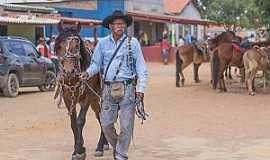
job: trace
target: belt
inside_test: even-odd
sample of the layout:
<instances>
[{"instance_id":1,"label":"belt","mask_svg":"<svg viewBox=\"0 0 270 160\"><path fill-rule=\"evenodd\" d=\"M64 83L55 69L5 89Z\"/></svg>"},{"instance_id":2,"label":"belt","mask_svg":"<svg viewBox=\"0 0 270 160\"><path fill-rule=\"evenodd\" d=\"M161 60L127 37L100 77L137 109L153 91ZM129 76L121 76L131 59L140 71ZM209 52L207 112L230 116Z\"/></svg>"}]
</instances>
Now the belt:
<instances>
[{"instance_id":1,"label":"belt","mask_svg":"<svg viewBox=\"0 0 270 160\"><path fill-rule=\"evenodd\" d=\"M124 85L128 85L132 83L134 80L132 79L127 79L129 80L121 81L104 81L105 86L106 85L110 85L114 83L123 83Z\"/></svg>"}]
</instances>

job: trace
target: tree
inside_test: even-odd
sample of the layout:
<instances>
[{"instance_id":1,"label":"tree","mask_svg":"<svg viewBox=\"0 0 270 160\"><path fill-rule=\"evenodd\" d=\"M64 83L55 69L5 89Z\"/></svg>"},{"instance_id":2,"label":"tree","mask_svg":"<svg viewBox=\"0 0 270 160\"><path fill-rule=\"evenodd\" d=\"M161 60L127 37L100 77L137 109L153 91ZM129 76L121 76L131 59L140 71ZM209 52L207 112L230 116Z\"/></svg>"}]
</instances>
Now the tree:
<instances>
[{"instance_id":1,"label":"tree","mask_svg":"<svg viewBox=\"0 0 270 160\"><path fill-rule=\"evenodd\" d=\"M220 24L224 25L225 29L227 30L231 30L235 31L239 28L244 28L242 27L249 28L254 27L255 24L256 26L255 20L257 20L257 17L261 17L259 15L258 8L255 2L257 0L198 0L199 3L201 7L205 18L215 21Z\"/></svg>"},{"instance_id":2,"label":"tree","mask_svg":"<svg viewBox=\"0 0 270 160\"><path fill-rule=\"evenodd\" d=\"M270 1L268 0L256 0L256 4L258 8L258 12L259 11L261 16L257 18L259 19L258 20L262 23L261 24L265 25L268 29L270 28L269 23L270 25L270 18L269 20L270 12Z\"/></svg>"}]
</instances>

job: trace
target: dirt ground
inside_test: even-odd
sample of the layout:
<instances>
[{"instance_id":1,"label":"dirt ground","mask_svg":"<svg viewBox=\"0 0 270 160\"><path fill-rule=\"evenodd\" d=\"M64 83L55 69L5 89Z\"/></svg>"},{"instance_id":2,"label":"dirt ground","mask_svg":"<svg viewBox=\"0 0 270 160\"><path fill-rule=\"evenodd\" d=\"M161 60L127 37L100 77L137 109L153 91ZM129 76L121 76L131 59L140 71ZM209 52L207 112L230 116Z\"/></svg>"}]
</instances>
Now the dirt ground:
<instances>
[{"instance_id":1,"label":"dirt ground","mask_svg":"<svg viewBox=\"0 0 270 160\"><path fill-rule=\"evenodd\" d=\"M202 82L199 84L194 84L192 76L192 68L190 67L185 70L186 78L186 86L182 88L175 88L175 67L173 64L165 66L161 64L154 63L148 64L150 74L149 85L146 92L145 104L148 112L150 112L150 117L142 126L137 118L133 142L130 147L129 159L134 160L270 160L270 106L269 91L262 92L253 97L249 96L241 84L234 81L227 82L228 89L228 93L218 93L212 90L209 83L210 78L209 65L205 63L200 70L200 75ZM35 88L26 88L21 90L19 97L10 99L0 95L0 160L63 160L69 159L73 148L73 138L70 126L69 118L65 109L57 109L53 97L53 93L41 93ZM87 160L93 159L98 160L111 160L112 154L111 150L105 153L104 158L94 158L93 156L99 133L98 123L94 117L93 112L89 112L87 121L84 133L85 143L87 150Z\"/></svg>"}]
</instances>

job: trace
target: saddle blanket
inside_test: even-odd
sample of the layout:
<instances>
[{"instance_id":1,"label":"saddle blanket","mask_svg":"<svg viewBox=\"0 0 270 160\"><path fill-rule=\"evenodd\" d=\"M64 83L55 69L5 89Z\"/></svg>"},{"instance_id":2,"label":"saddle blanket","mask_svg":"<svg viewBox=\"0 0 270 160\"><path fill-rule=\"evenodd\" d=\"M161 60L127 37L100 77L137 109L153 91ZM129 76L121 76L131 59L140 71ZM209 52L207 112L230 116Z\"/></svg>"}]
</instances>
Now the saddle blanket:
<instances>
[{"instance_id":1,"label":"saddle blanket","mask_svg":"<svg viewBox=\"0 0 270 160\"><path fill-rule=\"evenodd\" d=\"M241 53L242 49L238 44L233 43L232 45L234 50L235 49L238 53Z\"/></svg>"}]
</instances>

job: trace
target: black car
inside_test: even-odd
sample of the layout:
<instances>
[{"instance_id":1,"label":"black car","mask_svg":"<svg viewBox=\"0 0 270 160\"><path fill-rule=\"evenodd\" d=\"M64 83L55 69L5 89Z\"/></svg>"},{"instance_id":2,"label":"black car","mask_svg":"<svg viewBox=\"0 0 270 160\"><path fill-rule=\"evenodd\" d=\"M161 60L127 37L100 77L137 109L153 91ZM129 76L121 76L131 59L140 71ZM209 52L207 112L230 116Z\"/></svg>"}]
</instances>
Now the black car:
<instances>
[{"instance_id":1,"label":"black car","mask_svg":"<svg viewBox=\"0 0 270 160\"><path fill-rule=\"evenodd\" d=\"M40 54L36 49L34 45L29 41L23 38L17 37L0 37L0 91L2 91L5 96L12 97L17 97L20 87L32 87L37 86L42 92L48 91L52 91L55 89L56 83L55 67L51 60L40 55Z\"/></svg>"}]
</instances>

